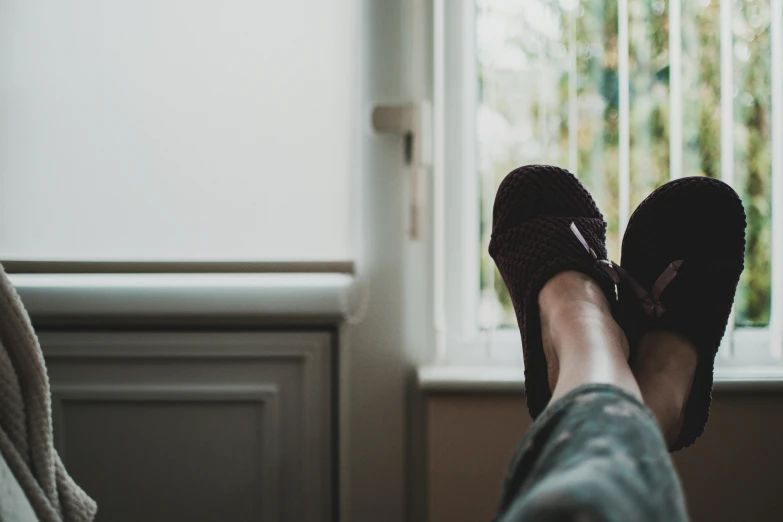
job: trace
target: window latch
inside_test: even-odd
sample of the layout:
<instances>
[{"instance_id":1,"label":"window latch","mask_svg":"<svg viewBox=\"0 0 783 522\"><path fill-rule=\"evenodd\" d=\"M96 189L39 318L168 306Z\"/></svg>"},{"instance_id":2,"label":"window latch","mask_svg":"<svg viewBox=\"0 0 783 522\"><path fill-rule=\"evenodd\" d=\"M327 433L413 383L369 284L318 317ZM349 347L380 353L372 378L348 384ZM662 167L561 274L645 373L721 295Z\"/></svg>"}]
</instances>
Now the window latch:
<instances>
[{"instance_id":1,"label":"window latch","mask_svg":"<svg viewBox=\"0 0 783 522\"><path fill-rule=\"evenodd\" d=\"M421 228L424 182L426 178L428 168L431 164L431 110L428 102L395 105L380 105L375 107L372 114L372 122L375 132L383 134L397 134L403 138L403 148L404 160L409 172L409 236L414 240L421 238Z\"/></svg>"}]
</instances>

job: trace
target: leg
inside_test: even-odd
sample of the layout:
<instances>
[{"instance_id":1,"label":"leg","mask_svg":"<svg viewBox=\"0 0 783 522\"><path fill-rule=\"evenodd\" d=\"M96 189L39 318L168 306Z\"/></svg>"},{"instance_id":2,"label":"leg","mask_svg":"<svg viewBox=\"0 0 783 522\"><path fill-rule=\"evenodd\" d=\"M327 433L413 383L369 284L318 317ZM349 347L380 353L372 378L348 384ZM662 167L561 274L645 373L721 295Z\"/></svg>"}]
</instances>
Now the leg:
<instances>
[{"instance_id":1,"label":"leg","mask_svg":"<svg viewBox=\"0 0 783 522\"><path fill-rule=\"evenodd\" d=\"M679 436L683 422L686 403L691 391L691 386L697 363L697 352L692 343L682 336L672 331L658 330L646 332L640 339L633 365L633 370L646 404L653 412L665 437L668 446L671 447Z\"/></svg>"},{"instance_id":2,"label":"leg","mask_svg":"<svg viewBox=\"0 0 783 522\"><path fill-rule=\"evenodd\" d=\"M569 520L622 521L630 520L675 522L687 519L681 489L656 421L641 403L642 394L627 363L628 349L627 339L612 317L605 296L590 278L580 273L564 272L548 281L539 295L542 331L549 380L554 391L552 401L527 435L512 463L507 481L499 520L504 522Z\"/></svg>"},{"instance_id":3,"label":"leg","mask_svg":"<svg viewBox=\"0 0 783 522\"><path fill-rule=\"evenodd\" d=\"M539 301L544 349L547 360L549 384L553 392L552 402L579 386L591 383L613 384L641 400L642 395L627 362L629 351L627 338L612 316L609 304L601 288L588 275L570 271L560 273L546 283L539 294Z\"/></svg>"}]
</instances>

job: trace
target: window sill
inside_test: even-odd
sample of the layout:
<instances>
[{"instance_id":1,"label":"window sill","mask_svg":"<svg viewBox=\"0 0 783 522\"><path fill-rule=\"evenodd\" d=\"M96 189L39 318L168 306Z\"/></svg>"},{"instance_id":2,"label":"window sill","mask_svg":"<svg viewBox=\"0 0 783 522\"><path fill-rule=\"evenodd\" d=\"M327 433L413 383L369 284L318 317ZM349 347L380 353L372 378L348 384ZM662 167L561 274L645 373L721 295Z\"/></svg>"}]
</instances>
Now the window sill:
<instances>
[{"instance_id":1,"label":"window sill","mask_svg":"<svg viewBox=\"0 0 783 522\"><path fill-rule=\"evenodd\" d=\"M133 316L158 317L258 317L262 316L289 317L300 319L338 321L346 316L347 295L354 279L348 274L326 273L272 274L9 274L10 279L32 318L59 319L85 317L109 319Z\"/></svg>"},{"instance_id":2,"label":"window sill","mask_svg":"<svg viewBox=\"0 0 783 522\"><path fill-rule=\"evenodd\" d=\"M524 393L524 376L522 367L497 366L475 367L434 365L418 367L418 384L420 389L428 393ZM719 392L728 391L783 391L783 366L763 365L765 366L737 366L716 368L714 389Z\"/></svg>"}]
</instances>

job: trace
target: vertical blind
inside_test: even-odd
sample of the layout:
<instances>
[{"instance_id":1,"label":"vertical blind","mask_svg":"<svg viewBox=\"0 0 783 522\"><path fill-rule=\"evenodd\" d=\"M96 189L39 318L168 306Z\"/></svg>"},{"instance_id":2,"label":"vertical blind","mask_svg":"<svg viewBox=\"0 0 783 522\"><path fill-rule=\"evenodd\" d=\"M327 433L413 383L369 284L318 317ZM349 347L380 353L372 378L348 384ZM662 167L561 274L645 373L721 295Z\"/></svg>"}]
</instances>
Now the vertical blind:
<instances>
[{"instance_id":1,"label":"vertical blind","mask_svg":"<svg viewBox=\"0 0 783 522\"><path fill-rule=\"evenodd\" d=\"M0 259L104 261L326 261L350 259L352 251L350 228L350 185L354 151L356 71L356 11L353 0L288 2L188 0L0 0Z\"/></svg>"}]
</instances>

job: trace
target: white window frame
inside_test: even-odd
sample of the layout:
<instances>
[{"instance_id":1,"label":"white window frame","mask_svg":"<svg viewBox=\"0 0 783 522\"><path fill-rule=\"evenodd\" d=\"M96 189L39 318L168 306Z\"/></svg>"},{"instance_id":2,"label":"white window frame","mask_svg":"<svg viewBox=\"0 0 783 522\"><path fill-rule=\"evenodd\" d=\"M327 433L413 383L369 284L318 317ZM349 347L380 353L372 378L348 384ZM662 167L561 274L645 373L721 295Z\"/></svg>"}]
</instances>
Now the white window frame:
<instances>
[{"instance_id":1,"label":"white window frame","mask_svg":"<svg viewBox=\"0 0 783 522\"><path fill-rule=\"evenodd\" d=\"M519 365L522 360L521 340L517 329L480 330L479 325L479 178L474 171L477 163L476 126L477 86L475 24L476 0L433 0L434 28L433 32L434 202L433 238L434 246L436 331L440 337L435 364L445 366L497 366ZM783 212L772 212L772 284L771 321L768 328L734 328L731 320L716 362L716 380L783 380ZM732 63L731 2L721 2L722 165L724 182L733 183L732 90ZM682 107L681 92L681 0L669 0L672 76L671 127L671 178L681 176ZM772 143L783 143L783 0L771 0L772 88ZM621 53L619 64L620 98L620 204L621 232L629 219L629 86L627 53ZM783 147L773 147L772 184L773 208L783 208ZM628 46L628 0L619 0L619 21L618 34L621 46ZM491 220L491 208L486 211Z\"/></svg>"}]
</instances>

